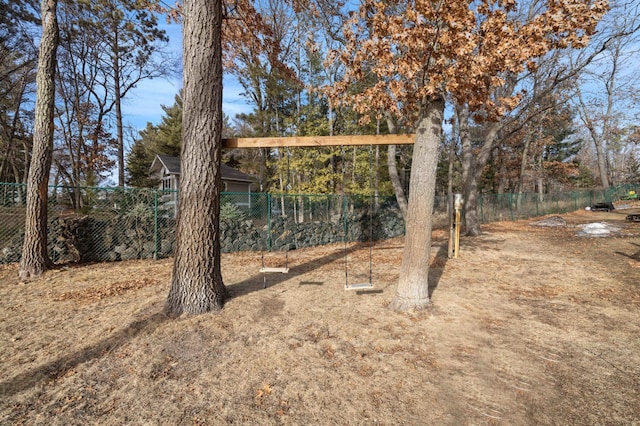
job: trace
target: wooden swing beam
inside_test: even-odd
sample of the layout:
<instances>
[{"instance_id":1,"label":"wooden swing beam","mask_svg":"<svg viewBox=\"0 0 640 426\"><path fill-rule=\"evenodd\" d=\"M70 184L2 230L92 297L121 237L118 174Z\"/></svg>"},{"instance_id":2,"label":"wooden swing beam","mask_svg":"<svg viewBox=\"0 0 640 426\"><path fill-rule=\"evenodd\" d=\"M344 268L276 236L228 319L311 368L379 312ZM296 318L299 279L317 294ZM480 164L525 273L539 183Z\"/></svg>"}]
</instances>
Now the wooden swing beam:
<instances>
[{"instance_id":1,"label":"wooden swing beam","mask_svg":"<svg viewBox=\"0 0 640 426\"><path fill-rule=\"evenodd\" d=\"M415 135L407 134L399 135L369 135L347 136L319 136L297 137L274 137L252 138L230 138L222 139L222 148L262 148L271 147L275 148L294 147L350 146L361 145L400 145L413 144ZM264 263L264 254L263 254L260 272L264 273L263 289L267 287L266 273L289 273L289 268L266 267ZM364 283L348 284L348 280L345 284L345 290L359 290L373 288L372 282ZM370 263L370 278L371 276L371 261Z\"/></svg>"},{"instance_id":2,"label":"wooden swing beam","mask_svg":"<svg viewBox=\"0 0 640 426\"><path fill-rule=\"evenodd\" d=\"M400 134L398 135L368 135L346 136L318 136L296 137L274 137L252 138L228 138L222 140L222 148L252 148L275 147L307 147L365 145L400 145L413 144L415 135L409 134Z\"/></svg>"}]
</instances>

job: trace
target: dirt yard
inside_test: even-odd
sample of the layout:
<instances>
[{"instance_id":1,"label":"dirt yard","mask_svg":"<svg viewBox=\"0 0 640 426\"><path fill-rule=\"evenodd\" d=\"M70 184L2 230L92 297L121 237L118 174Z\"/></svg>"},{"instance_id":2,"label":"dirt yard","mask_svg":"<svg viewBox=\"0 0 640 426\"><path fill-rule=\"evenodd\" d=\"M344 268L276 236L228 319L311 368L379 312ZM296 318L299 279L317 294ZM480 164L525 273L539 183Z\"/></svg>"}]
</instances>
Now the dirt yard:
<instances>
[{"instance_id":1,"label":"dirt yard","mask_svg":"<svg viewBox=\"0 0 640 426\"><path fill-rule=\"evenodd\" d=\"M433 305L431 310L412 315L393 313L386 307L394 294L403 246L400 239L377 244L373 250L373 291L345 291L343 247L327 247L289 252L291 273L268 275L268 289L262 289L259 254L248 253L223 256L223 275L233 297L219 313L169 320L162 311L170 280L171 259L74 266L47 273L43 278L27 283L18 282L15 264L0 269L0 424L86 425L161 424L173 425L234 424L578 425L640 425L640 224L624 221L629 209L609 213L579 212L563 216L567 225L552 227L530 226L535 220L487 225L483 236L462 239L459 259L447 260L444 232L435 232L430 279ZM579 223L606 222L622 228L618 235L596 238L576 236ZM369 280L356 274L368 269L368 248L356 247L349 253L350 281Z\"/></svg>"}]
</instances>

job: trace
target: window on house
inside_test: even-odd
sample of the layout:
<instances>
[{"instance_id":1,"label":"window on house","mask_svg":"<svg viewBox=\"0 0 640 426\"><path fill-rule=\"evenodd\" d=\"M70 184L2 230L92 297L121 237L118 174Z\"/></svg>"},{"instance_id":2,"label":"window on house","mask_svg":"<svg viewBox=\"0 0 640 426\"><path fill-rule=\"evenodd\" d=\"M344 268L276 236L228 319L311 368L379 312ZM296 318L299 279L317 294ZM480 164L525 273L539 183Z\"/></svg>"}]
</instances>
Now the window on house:
<instances>
[{"instance_id":1,"label":"window on house","mask_svg":"<svg viewBox=\"0 0 640 426\"><path fill-rule=\"evenodd\" d=\"M162 189L165 190L171 190L171 180L170 176L169 176L162 179Z\"/></svg>"}]
</instances>

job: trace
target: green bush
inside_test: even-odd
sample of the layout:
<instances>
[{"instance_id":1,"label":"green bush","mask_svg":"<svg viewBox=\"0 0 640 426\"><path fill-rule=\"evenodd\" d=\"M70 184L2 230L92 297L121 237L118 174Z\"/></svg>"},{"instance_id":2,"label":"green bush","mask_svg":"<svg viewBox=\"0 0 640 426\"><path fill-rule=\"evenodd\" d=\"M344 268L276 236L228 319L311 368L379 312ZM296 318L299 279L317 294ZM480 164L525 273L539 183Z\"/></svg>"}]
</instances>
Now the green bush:
<instances>
[{"instance_id":1,"label":"green bush","mask_svg":"<svg viewBox=\"0 0 640 426\"><path fill-rule=\"evenodd\" d=\"M220 212L220 220L225 221L238 221L246 219L246 214L239 207L234 204L229 202L226 202L221 205Z\"/></svg>"}]
</instances>

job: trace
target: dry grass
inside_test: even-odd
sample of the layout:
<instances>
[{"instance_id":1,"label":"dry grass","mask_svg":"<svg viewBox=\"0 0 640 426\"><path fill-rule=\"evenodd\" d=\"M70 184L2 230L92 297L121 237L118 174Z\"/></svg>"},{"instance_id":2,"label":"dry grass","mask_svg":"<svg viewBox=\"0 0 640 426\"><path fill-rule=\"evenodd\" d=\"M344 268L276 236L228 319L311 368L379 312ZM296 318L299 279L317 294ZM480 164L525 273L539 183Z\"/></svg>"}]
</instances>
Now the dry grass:
<instances>
[{"instance_id":1,"label":"dry grass","mask_svg":"<svg viewBox=\"0 0 640 426\"><path fill-rule=\"evenodd\" d=\"M290 252L291 273L268 275L268 288L263 291L259 255L248 252L223 256L223 275L233 297L219 313L169 320L162 310L170 279L171 260L85 265L53 271L30 283L17 282L15 266L0 267L0 354L2 365L0 415L3 424L303 424L549 424L637 424L640 420L640 318L640 271L636 254L640 251L639 224L625 223L623 214L579 213L564 216L570 224L564 228L534 228L526 222L491 224L482 237L462 239L460 259L446 260L445 233L435 232L430 285L434 289L432 309L418 314L396 314L386 308L394 293L402 251L402 240L386 241L373 249L375 291L344 292L344 257L340 246ZM615 221L626 228L622 237L592 239L578 238L572 225L600 220ZM359 280L368 273L368 248L355 246L348 259L350 280Z\"/></svg>"}]
</instances>

